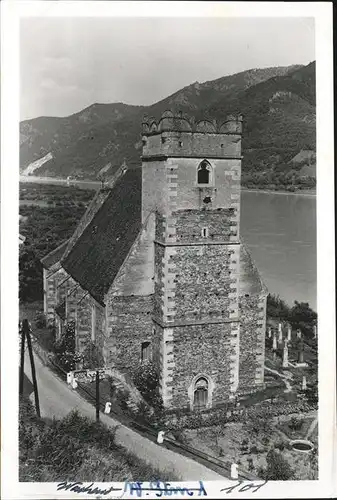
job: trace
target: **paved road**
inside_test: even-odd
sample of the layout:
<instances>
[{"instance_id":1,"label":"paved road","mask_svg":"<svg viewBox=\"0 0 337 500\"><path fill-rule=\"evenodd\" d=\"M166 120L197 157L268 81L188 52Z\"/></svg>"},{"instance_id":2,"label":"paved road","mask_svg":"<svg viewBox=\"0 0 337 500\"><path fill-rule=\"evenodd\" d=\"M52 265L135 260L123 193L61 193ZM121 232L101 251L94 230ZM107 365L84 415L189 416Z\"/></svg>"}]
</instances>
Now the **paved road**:
<instances>
[{"instance_id":1,"label":"paved road","mask_svg":"<svg viewBox=\"0 0 337 500\"><path fill-rule=\"evenodd\" d=\"M149 463L154 467L167 471L171 471L183 481L198 480L223 480L223 477L199 463L186 457L160 446L121 424L112 418L101 413L101 421L109 427L113 427L117 426L116 437L116 443L124 447L135 455ZM61 418L65 416L73 409L77 409L81 414L90 418L95 419L95 411L94 407L54 375L52 371L42 363L36 354L34 357L35 361L41 413L41 417L54 417ZM28 354L26 351L25 360L25 372L30 382L32 379ZM29 397L34 401L33 392Z\"/></svg>"}]
</instances>

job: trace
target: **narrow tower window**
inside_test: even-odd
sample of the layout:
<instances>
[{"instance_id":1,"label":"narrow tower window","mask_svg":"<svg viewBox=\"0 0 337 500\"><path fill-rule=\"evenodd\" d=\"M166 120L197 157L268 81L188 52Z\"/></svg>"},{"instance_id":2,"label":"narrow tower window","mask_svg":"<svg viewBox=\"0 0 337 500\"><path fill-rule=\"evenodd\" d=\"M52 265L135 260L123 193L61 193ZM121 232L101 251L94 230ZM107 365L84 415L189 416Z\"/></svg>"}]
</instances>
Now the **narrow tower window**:
<instances>
[{"instance_id":1,"label":"narrow tower window","mask_svg":"<svg viewBox=\"0 0 337 500\"><path fill-rule=\"evenodd\" d=\"M206 407L207 406L208 398L208 382L205 378L201 377L196 381L194 390L194 394L193 405L195 409L201 409Z\"/></svg>"},{"instance_id":2,"label":"narrow tower window","mask_svg":"<svg viewBox=\"0 0 337 500\"><path fill-rule=\"evenodd\" d=\"M198 184L210 184L211 180L211 166L207 160L203 160L200 164L198 168Z\"/></svg>"},{"instance_id":3,"label":"narrow tower window","mask_svg":"<svg viewBox=\"0 0 337 500\"><path fill-rule=\"evenodd\" d=\"M208 236L208 229L207 227L203 227L201 233L201 234L203 238L207 238Z\"/></svg>"},{"instance_id":4,"label":"narrow tower window","mask_svg":"<svg viewBox=\"0 0 337 500\"><path fill-rule=\"evenodd\" d=\"M141 344L141 361L144 362L149 361L151 358L151 343L148 341L146 341Z\"/></svg>"}]
</instances>

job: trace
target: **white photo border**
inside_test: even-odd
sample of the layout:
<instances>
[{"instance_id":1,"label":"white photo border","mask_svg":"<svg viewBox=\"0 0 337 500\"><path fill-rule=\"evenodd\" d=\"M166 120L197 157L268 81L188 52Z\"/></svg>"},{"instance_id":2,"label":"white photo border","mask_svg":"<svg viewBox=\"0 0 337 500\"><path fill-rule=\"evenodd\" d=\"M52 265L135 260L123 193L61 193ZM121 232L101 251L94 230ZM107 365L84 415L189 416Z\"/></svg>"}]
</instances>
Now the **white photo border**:
<instances>
[{"instance_id":1,"label":"white photo border","mask_svg":"<svg viewBox=\"0 0 337 500\"><path fill-rule=\"evenodd\" d=\"M19 131L19 24L22 17L99 17L108 16L131 17L215 17L310 17L315 19L317 87L317 302L319 341L319 479L315 481L286 481L270 482L260 489L257 498L327 498L337 496L337 489L333 485L336 479L336 413L335 277L334 216L334 158L332 2L170 2L66 1L21 1L9 0L1 2L1 174L1 341L1 400L2 416L1 434L2 496L3 500L50 498L90 498L90 495L79 495L56 491L56 483L18 483L18 358L19 354L17 329L18 321L18 281ZM228 486L229 481L204 483L210 498L243 498L242 493L220 494L220 488Z\"/></svg>"}]
</instances>

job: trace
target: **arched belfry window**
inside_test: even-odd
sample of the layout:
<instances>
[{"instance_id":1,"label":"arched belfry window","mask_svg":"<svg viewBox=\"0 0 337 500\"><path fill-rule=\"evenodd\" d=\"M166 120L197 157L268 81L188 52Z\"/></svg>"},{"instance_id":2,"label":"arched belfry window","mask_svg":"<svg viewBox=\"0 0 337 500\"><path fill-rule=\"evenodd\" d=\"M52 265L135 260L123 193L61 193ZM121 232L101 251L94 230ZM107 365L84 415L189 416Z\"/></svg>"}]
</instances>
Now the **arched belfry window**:
<instances>
[{"instance_id":1,"label":"arched belfry window","mask_svg":"<svg viewBox=\"0 0 337 500\"><path fill-rule=\"evenodd\" d=\"M210 184L212 181L212 168L210 164L207 160L203 160L199 165L198 167L197 176L197 180L198 184Z\"/></svg>"},{"instance_id":2,"label":"arched belfry window","mask_svg":"<svg viewBox=\"0 0 337 500\"><path fill-rule=\"evenodd\" d=\"M208 382L205 377L200 377L195 383L194 390L193 405L195 409L201 409L206 408L208 401Z\"/></svg>"}]
</instances>

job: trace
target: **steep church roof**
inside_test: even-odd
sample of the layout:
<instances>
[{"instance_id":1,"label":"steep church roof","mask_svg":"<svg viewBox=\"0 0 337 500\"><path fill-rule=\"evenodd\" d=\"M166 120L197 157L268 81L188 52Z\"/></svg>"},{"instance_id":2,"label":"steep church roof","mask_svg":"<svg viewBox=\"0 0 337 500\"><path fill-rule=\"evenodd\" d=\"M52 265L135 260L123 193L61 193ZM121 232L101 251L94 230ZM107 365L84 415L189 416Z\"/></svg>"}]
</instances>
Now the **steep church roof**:
<instances>
[{"instance_id":1,"label":"steep church roof","mask_svg":"<svg viewBox=\"0 0 337 500\"><path fill-rule=\"evenodd\" d=\"M66 249L69 242L69 240L66 240L60 245L55 249L48 254L43 258L42 257L41 262L42 264L45 269L49 269L57 263L59 262L63 255Z\"/></svg>"},{"instance_id":2,"label":"steep church roof","mask_svg":"<svg viewBox=\"0 0 337 500\"><path fill-rule=\"evenodd\" d=\"M79 236L72 243L70 251L66 251L61 260L62 267L86 290L100 303L104 304L104 296L110 287L116 275L124 261L131 247L141 228L141 169L127 171L116 183L112 188L103 188L97 197L96 209L93 216L89 216L89 223L85 224L81 221L86 226ZM81 231L76 230L74 234Z\"/></svg>"}]
</instances>

